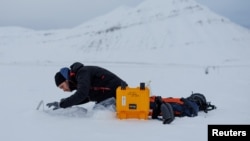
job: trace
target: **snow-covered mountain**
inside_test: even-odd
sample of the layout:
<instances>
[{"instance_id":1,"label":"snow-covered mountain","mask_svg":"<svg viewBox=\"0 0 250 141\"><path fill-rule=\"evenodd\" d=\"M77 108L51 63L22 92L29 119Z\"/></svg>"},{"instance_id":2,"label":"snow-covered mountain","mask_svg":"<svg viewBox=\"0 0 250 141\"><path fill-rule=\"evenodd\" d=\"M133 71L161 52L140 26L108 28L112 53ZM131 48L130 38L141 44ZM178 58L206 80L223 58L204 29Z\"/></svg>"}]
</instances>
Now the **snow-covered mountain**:
<instances>
[{"instance_id":1,"label":"snow-covered mountain","mask_svg":"<svg viewBox=\"0 0 250 141\"><path fill-rule=\"evenodd\" d=\"M21 62L31 61L38 62L57 62L66 57L69 61L74 60L92 61L121 62L155 63L156 62L164 64L179 64L185 62L186 64L207 65L217 65L238 64L239 60L245 60L250 52L249 46L250 44L250 31L233 23L225 17L218 15L194 0L147 0L136 7L131 8L127 7L121 7L107 14L92 20L72 29L41 31L35 31L27 29L15 28L0 28L0 57L2 61L12 62L18 60ZM23 55L30 51L29 60L24 60ZM14 49L10 52L5 48L12 48ZM216 62L212 61L211 57L216 58Z\"/></svg>"},{"instance_id":2,"label":"snow-covered mountain","mask_svg":"<svg viewBox=\"0 0 250 141\"><path fill-rule=\"evenodd\" d=\"M63 141L89 140L94 141L107 140L132 141L137 140L150 141L166 139L172 141L206 141L208 136L208 124L231 125L249 125L250 121L249 101L250 85L250 56L250 34L248 30L233 23L227 19L214 13L205 7L192 0L148 0L133 8L123 7L71 29L37 31L16 27L0 28L0 58L1 114L0 119L1 141L50 141L54 140ZM203 93L209 101L216 105L217 109L207 113L202 112L196 117L177 117L170 125L164 125L157 120L141 120L135 119L121 120L117 119L114 112L102 110L98 111L92 109L94 103L90 103L71 108L54 111L46 107L46 103L56 101L69 96L72 93L65 93L55 87L54 75L63 66L69 67L74 61L79 61L87 65L98 65L107 68L121 77L131 86L138 86L139 82L146 82L150 87L150 94L165 97L187 97L193 92ZM45 101L40 110L36 110L38 104L41 100ZM79 107L87 108L88 114L83 114Z\"/></svg>"}]
</instances>

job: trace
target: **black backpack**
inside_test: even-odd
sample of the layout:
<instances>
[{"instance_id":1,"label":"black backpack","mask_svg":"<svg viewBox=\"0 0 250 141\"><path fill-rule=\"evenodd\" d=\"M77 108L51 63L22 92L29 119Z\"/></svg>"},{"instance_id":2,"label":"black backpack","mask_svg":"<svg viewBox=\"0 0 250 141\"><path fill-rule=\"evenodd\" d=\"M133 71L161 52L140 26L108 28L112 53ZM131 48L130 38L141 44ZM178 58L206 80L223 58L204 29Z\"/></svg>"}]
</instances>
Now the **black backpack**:
<instances>
[{"instance_id":1,"label":"black backpack","mask_svg":"<svg viewBox=\"0 0 250 141\"><path fill-rule=\"evenodd\" d=\"M205 98L204 94L198 93L192 93L189 97L185 98L191 101L194 101L198 106L199 107L199 111L204 111L206 113L211 110L213 110L217 108L216 106L211 104L211 102L207 102L206 97Z\"/></svg>"}]
</instances>

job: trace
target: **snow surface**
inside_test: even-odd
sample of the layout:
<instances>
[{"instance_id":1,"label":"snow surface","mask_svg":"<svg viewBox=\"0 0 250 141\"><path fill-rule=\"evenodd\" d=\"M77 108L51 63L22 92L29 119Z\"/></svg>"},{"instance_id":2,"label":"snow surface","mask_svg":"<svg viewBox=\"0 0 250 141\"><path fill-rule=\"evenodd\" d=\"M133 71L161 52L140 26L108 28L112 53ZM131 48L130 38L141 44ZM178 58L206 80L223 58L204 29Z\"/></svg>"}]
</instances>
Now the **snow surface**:
<instances>
[{"instance_id":1,"label":"snow surface","mask_svg":"<svg viewBox=\"0 0 250 141\"><path fill-rule=\"evenodd\" d=\"M28 141L49 141L56 140L60 141L87 140L97 141L102 140L113 140L126 141L141 140L145 141L162 140L181 141L185 140L202 141L207 140L207 125L212 124L250 124L249 96L250 88L250 33L248 29L239 26L192 0L148 0L133 8L121 7L110 13L92 20L72 29L63 30L36 31L16 27L0 28L0 47L1 103L0 129L1 131L0 140L5 141L23 140ZM108 110L92 111L93 102L69 109L51 111L44 105L48 102L57 101L72 94L63 92L54 85L54 74L62 67L69 66L76 61L80 61L86 65L96 65L104 67L112 71L128 82L131 87L138 86L141 81L150 84L151 95L160 95L164 97L187 97L193 92L199 92L205 94L208 100L217 106L216 110L206 113L200 112L198 116L193 118L185 117L175 119L170 125L164 125L158 120L141 120L135 119L121 120L117 119L115 113ZM45 103L36 111L38 104L42 99ZM89 112L85 115L81 108L87 108Z\"/></svg>"}]
</instances>

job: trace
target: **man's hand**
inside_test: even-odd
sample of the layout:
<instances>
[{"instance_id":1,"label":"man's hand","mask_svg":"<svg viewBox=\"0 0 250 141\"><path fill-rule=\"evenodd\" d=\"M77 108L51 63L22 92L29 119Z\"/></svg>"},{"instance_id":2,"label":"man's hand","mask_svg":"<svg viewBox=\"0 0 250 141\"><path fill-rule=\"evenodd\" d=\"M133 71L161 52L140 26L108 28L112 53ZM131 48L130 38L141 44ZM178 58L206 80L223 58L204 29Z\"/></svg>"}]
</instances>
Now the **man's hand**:
<instances>
[{"instance_id":1,"label":"man's hand","mask_svg":"<svg viewBox=\"0 0 250 141\"><path fill-rule=\"evenodd\" d=\"M47 103L46 105L49 107L47 108L54 107L53 110L57 110L57 109L61 108L60 105L60 103L55 101L56 102Z\"/></svg>"}]
</instances>

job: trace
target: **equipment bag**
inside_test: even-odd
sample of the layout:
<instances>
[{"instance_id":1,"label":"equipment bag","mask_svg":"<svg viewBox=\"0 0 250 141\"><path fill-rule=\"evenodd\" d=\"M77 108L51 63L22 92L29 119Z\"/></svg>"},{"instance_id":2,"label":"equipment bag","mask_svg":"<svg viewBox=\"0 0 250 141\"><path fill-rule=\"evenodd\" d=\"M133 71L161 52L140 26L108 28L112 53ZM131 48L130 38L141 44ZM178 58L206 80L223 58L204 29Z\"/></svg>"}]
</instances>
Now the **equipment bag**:
<instances>
[{"instance_id":1,"label":"equipment bag","mask_svg":"<svg viewBox=\"0 0 250 141\"><path fill-rule=\"evenodd\" d=\"M203 95L205 94L197 93L192 93L189 97L183 98L184 97L179 98L169 97L165 98L161 98L162 102L167 103L168 103L171 105L174 115L174 116L181 117L187 116L189 117L193 117L197 116L199 111L203 111L206 113L211 110L217 109L216 108L216 106L211 104L211 102L207 102L206 97ZM150 108L152 112L151 114L155 117L156 115L153 114L155 109L156 109L155 106L157 102L156 102L158 97L161 97L159 96L150 96ZM160 112L155 112L158 113Z\"/></svg>"},{"instance_id":2,"label":"equipment bag","mask_svg":"<svg viewBox=\"0 0 250 141\"><path fill-rule=\"evenodd\" d=\"M197 104L193 101L183 98L177 98L170 97L166 98L162 98L162 101L171 105L173 112L174 116L181 117L185 116L192 117L197 116L198 114L199 108ZM152 113L154 113L154 108L155 110L154 104L155 106L154 102L157 97L158 96L151 96L150 99L150 109L152 109Z\"/></svg>"}]
</instances>

